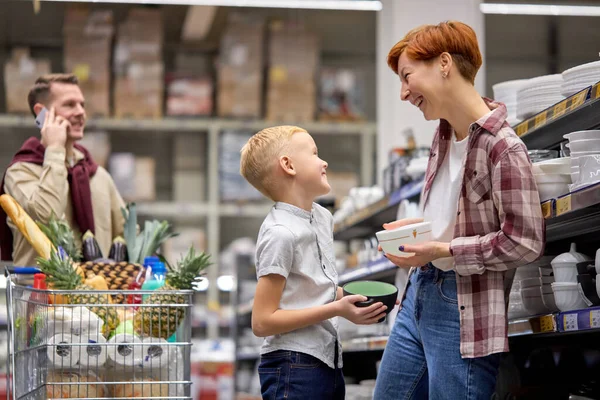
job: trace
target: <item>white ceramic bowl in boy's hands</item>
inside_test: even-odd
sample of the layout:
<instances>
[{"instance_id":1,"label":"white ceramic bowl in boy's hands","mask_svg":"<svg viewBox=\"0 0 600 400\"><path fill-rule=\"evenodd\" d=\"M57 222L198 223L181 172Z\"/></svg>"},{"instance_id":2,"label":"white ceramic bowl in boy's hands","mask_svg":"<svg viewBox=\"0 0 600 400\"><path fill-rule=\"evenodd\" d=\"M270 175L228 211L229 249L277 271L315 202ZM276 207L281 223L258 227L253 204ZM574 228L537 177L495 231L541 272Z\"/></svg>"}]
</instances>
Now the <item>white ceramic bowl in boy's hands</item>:
<instances>
[{"instance_id":1,"label":"white ceramic bowl in boy's hands","mask_svg":"<svg viewBox=\"0 0 600 400\"><path fill-rule=\"evenodd\" d=\"M391 230L383 230L376 233L378 241L384 253L394 255L400 257L409 257L413 255L413 253L407 253L399 251L399 246L404 245L415 245L431 241L431 222L422 222L414 224L407 225Z\"/></svg>"}]
</instances>

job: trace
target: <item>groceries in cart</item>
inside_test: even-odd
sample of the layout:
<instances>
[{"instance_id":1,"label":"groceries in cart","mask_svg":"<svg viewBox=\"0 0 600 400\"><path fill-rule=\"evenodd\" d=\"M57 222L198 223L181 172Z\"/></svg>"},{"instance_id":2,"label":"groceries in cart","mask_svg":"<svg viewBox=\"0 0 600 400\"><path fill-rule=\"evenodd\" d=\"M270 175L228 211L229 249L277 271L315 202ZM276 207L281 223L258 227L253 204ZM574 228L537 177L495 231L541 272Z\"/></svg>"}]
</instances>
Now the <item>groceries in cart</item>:
<instances>
[{"instance_id":1,"label":"groceries in cart","mask_svg":"<svg viewBox=\"0 0 600 400\"><path fill-rule=\"evenodd\" d=\"M138 226L135 204L130 204L122 210L126 222L124 236L116 238L106 259L102 253L92 233L87 231L79 241L70 226L53 215L47 224L34 223L15 200L3 194L0 203L14 223L39 254L34 288L23 285L21 280L13 278L24 272L32 272L30 268L12 268L8 276L7 295L11 330L9 368L12 373L13 398L100 398L104 397L189 398L191 383L189 361L191 333L191 308L193 291L210 263L210 255L196 252L192 246L173 266L157 253L164 241L175 235L166 221L146 221L142 228ZM153 291L130 291L131 287L140 288L153 287ZM144 285L146 279L160 279L151 285Z\"/></svg>"}]
</instances>

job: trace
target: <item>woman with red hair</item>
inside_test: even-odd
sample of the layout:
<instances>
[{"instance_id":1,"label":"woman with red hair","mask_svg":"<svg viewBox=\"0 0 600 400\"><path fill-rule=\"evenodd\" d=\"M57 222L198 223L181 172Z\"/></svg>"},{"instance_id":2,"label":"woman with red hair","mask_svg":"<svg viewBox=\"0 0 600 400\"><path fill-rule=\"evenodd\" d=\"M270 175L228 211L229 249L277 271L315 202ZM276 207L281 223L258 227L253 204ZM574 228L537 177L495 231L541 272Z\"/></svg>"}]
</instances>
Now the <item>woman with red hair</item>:
<instances>
[{"instance_id":1,"label":"woman with red hair","mask_svg":"<svg viewBox=\"0 0 600 400\"><path fill-rule=\"evenodd\" d=\"M475 75L483 62L474 30L461 22L450 21L434 25L422 26L411 31L391 49L388 55L388 65L401 79L401 98L419 108L427 120L439 120L439 126L433 141L421 201L424 219L432 223L432 241L421 245L400 246L399 250L413 255L406 258L386 255L397 267L413 267L401 306L381 362L374 399L489 399L494 391L501 353L508 351L506 301L516 267L533 262L544 253L545 229L539 197L526 147L508 125L506 106L480 96L474 86ZM411 218L384 225L386 230L420 221Z\"/></svg>"}]
</instances>

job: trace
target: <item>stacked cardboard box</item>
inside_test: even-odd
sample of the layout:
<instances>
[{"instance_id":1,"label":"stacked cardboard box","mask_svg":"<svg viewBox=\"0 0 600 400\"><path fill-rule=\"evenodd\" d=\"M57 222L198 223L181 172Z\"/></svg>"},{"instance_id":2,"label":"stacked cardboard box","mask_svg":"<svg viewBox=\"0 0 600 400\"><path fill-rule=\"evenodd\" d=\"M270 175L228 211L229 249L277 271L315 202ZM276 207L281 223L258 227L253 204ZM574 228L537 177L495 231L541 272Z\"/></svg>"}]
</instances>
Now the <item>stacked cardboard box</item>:
<instances>
[{"instance_id":1,"label":"stacked cardboard box","mask_svg":"<svg viewBox=\"0 0 600 400\"><path fill-rule=\"evenodd\" d=\"M39 76L50 73L51 71L50 61L41 59L37 60L30 58L29 48L14 48L11 57L4 67L4 79L6 91L6 103L8 112L25 113L30 113L27 99L29 91Z\"/></svg>"},{"instance_id":2,"label":"stacked cardboard box","mask_svg":"<svg viewBox=\"0 0 600 400\"><path fill-rule=\"evenodd\" d=\"M142 118L162 118L162 113L164 90L163 37L163 28L160 10L132 9L129 13L127 20L119 26L117 42L115 47L114 62L115 83L114 98L115 116L119 118L127 117Z\"/></svg>"},{"instance_id":3,"label":"stacked cardboard box","mask_svg":"<svg viewBox=\"0 0 600 400\"><path fill-rule=\"evenodd\" d=\"M167 90L166 111L167 115L178 116L210 116L213 112L213 82L211 76L211 58L204 55L194 55L183 53L177 54L175 62L175 69L167 78Z\"/></svg>"},{"instance_id":4,"label":"stacked cardboard box","mask_svg":"<svg viewBox=\"0 0 600 400\"><path fill-rule=\"evenodd\" d=\"M114 33L112 10L90 11L87 7L71 6L66 11L63 24L64 46L64 63L65 71L73 73L78 77L82 91L86 100L86 109L88 116L108 116L110 112L110 62L112 38Z\"/></svg>"},{"instance_id":5,"label":"stacked cardboard box","mask_svg":"<svg viewBox=\"0 0 600 400\"><path fill-rule=\"evenodd\" d=\"M316 88L315 79L318 65L319 55L318 39L315 34L308 32L302 24L289 21L275 21L270 24L269 47L269 62L267 101L267 119L274 121L310 121L314 119L316 108Z\"/></svg>"},{"instance_id":6,"label":"stacked cardboard box","mask_svg":"<svg viewBox=\"0 0 600 400\"><path fill-rule=\"evenodd\" d=\"M218 74L218 115L224 117L260 117L262 113L263 59L264 24L262 19L250 19L239 14L232 14L229 19L227 27L221 41Z\"/></svg>"}]
</instances>

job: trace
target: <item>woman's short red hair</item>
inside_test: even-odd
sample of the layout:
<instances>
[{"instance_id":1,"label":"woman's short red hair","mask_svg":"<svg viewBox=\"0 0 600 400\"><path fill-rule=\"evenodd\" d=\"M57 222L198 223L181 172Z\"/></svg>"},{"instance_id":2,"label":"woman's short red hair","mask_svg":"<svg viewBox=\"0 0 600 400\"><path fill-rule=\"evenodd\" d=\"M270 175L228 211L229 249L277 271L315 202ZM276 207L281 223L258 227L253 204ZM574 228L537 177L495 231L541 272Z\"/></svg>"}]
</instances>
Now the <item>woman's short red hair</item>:
<instances>
[{"instance_id":1,"label":"woman's short red hair","mask_svg":"<svg viewBox=\"0 0 600 400\"><path fill-rule=\"evenodd\" d=\"M462 76L473 84L477 72L482 64L482 58L475 31L469 26L459 21L447 21L436 25L423 25L408 32L405 37L395 44L388 54L387 61L390 68L397 74L398 61L402 53L405 52L410 59L426 61L439 56L444 52L450 53Z\"/></svg>"}]
</instances>

